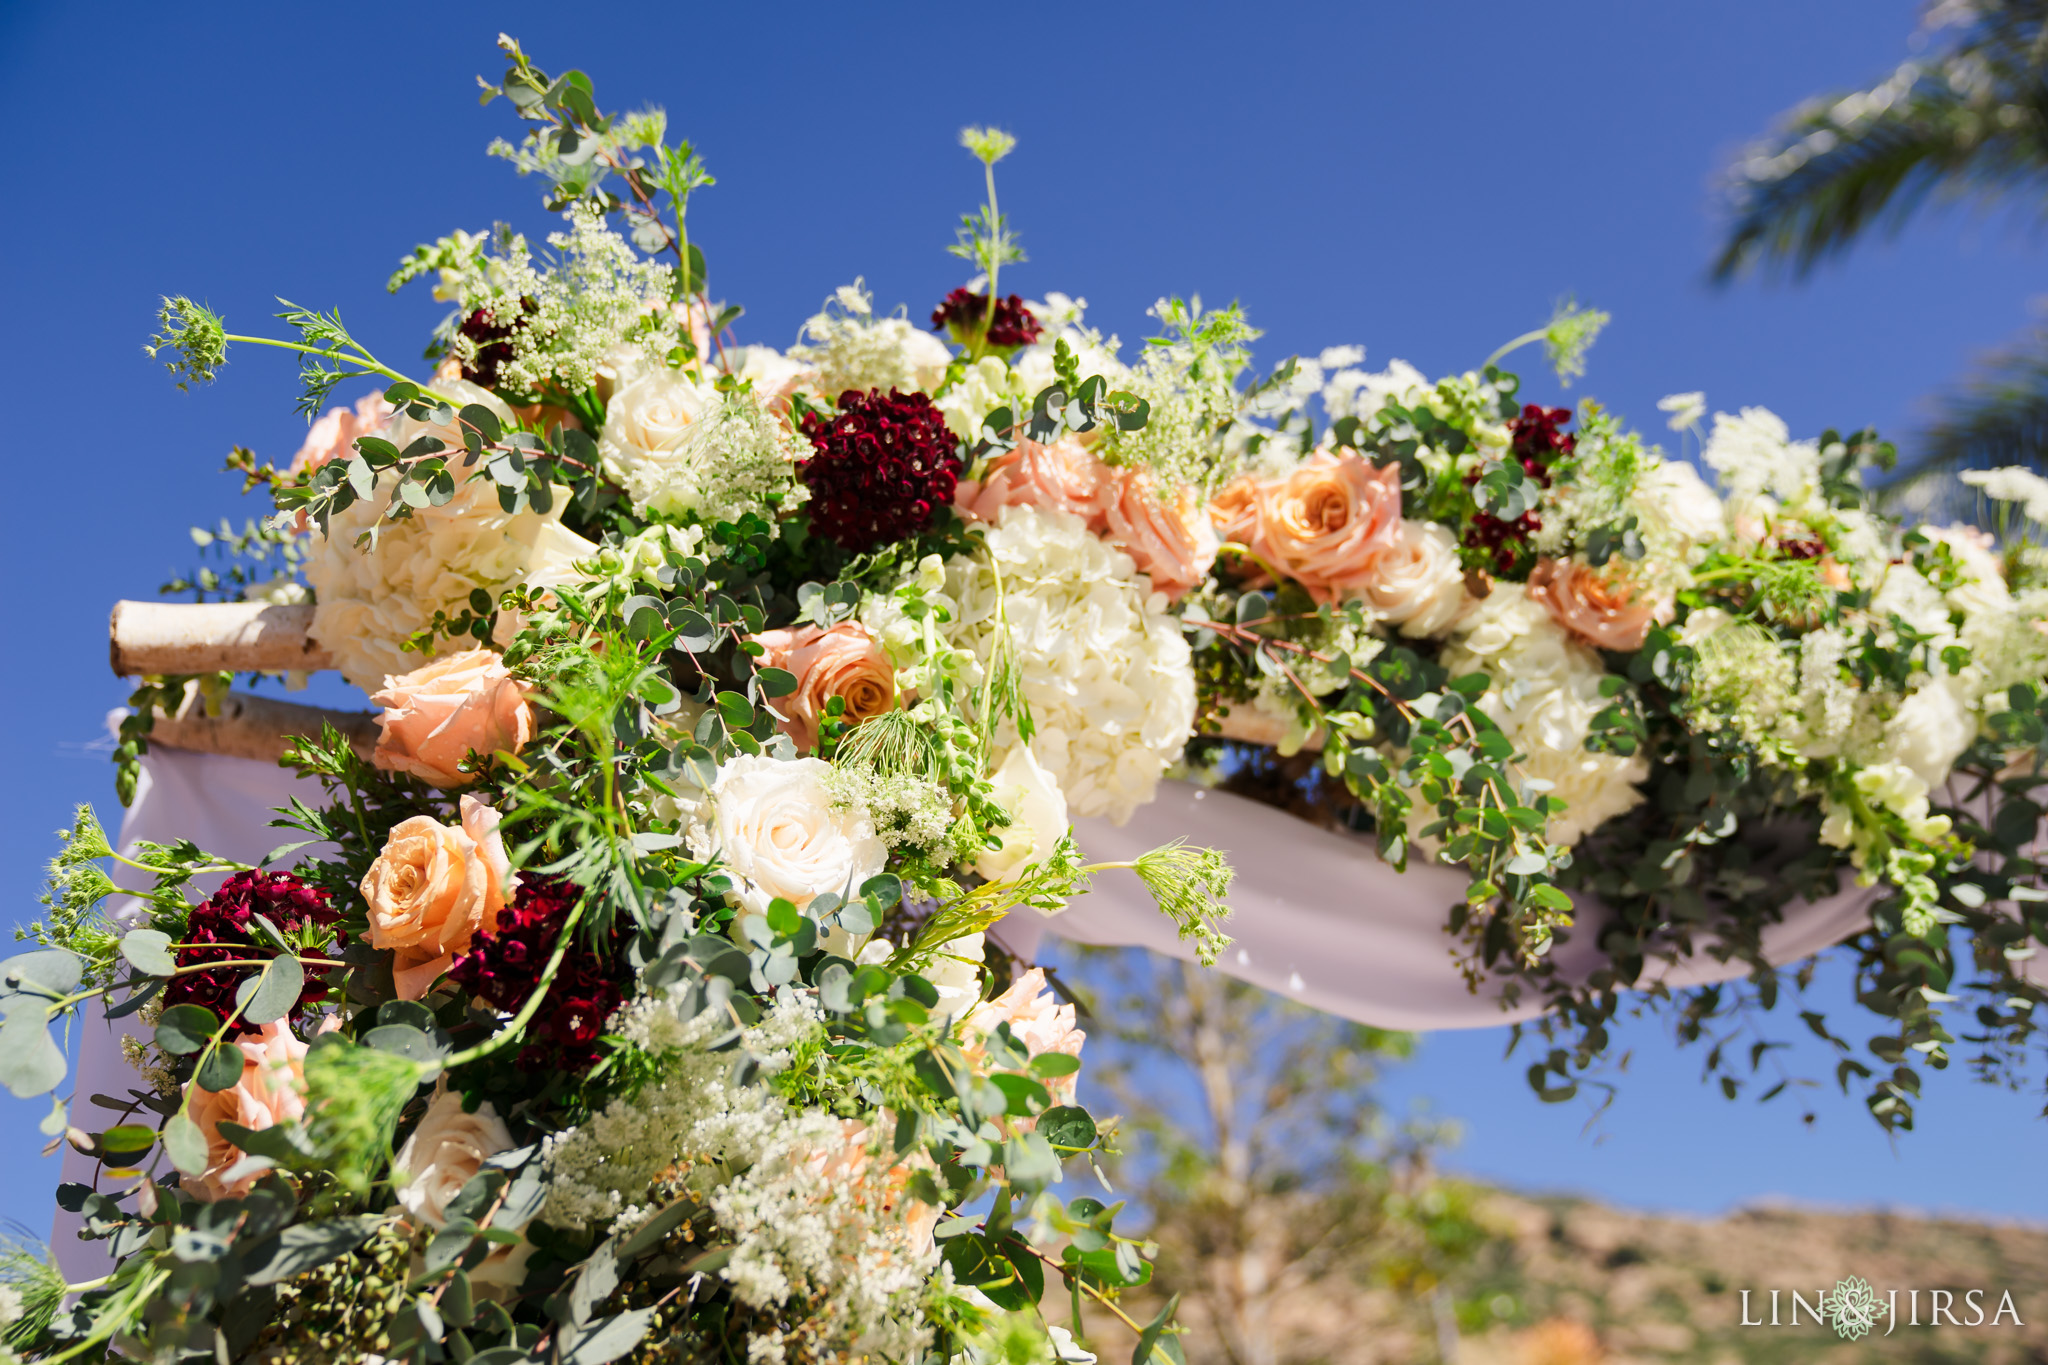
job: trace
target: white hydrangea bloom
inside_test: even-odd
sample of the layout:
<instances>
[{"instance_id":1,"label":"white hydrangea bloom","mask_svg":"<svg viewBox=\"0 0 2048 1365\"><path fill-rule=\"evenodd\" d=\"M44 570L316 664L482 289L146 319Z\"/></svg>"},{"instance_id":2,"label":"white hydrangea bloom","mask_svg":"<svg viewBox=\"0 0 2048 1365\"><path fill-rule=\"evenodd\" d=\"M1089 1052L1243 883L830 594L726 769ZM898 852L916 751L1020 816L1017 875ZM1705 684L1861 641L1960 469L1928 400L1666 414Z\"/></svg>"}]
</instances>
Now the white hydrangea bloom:
<instances>
[{"instance_id":1,"label":"white hydrangea bloom","mask_svg":"<svg viewBox=\"0 0 2048 1365\"><path fill-rule=\"evenodd\" d=\"M1061 786L1073 814L1123 822L1152 796L1162 772L1179 757L1194 721L1195 693L1191 654L1177 621L1125 553L1106 544L1073 515L1011 505L985 535L1002 580L1001 603L1037 731L1031 751ZM949 641L988 664L1002 631L995 575L983 561L957 558L943 566L944 598L954 619L945 628ZM904 617L894 598L874 596L863 607L863 622L890 648L900 666L911 664L918 627Z\"/></svg>"},{"instance_id":2,"label":"white hydrangea bloom","mask_svg":"<svg viewBox=\"0 0 2048 1365\"><path fill-rule=\"evenodd\" d=\"M1645 756L1590 752L1585 746L1594 716L1610 703L1599 691L1605 670L1596 655L1573 642L1520 585L1500 583L1455 628L1441 661L1453 677L1483 671L1493 684L1477 704L1528 757L1518 765L1520 774L1552 783L1549 794L1566 802L1567 810L1552 821L1548 836L1557 844L1574 844L1606 820L1632 809L1644 799L1638 785L1649 773Z\"/></svg>"},{"instance_id":3,"label":"white hydrangea bloom","mask_svg":"<svg viewBox=\"0 0 2048 1365\"><path fill-rule=\"evenodd\" d=\"M872 295L859 279L853 285L840 287L832 304L805 323L800 344L790 348L789 356L816 368L816 391L830 401L846 390L920 390L928 393L938 387L953 356L946 343L902 317L874 317Z\"/></svg>"},{"instance_id":4,"label":"white hydrangea bloom","mask_svg":"<svg viewBox=\"0 0 2048 1365\"><path fill-rule=\"evenodd\" d=\"M418 508L405 520L381 522L393 489L387 479L372 498L359 500L331 517L327 536L315 534L302 572L318 600L310 635L331 653L348 682L371 692L382 686L385 677L417 669L427 658L401 649L405 641L429 625L437 609L455 617L467 607L471 591L481 588L495 597L511 585L566 581L571 563L594 554L598 548L559 524L569 493L558 488L550 512L504 513L491 480L469 480L458 465L455 496L443 506ZM455 380L438 386L449 397L493 407L508 424L512 417L501 402L477 387ZM402 447L420 434L452 435L403 418L393 426L389 439ZM465 638L437 642L436 656L472 646ZM357 539L375 528L376 542L358 547Z\"/></svg>"}]
</instances>

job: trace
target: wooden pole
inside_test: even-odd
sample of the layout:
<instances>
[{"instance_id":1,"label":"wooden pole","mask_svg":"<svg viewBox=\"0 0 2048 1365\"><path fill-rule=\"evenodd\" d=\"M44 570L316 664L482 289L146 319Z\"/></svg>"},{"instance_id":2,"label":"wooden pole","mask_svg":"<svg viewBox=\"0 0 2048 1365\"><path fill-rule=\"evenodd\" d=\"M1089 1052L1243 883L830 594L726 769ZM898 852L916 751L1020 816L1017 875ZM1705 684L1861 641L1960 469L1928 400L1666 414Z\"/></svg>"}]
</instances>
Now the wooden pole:
<instances>
[{"instance_id":1,"label":"wooden pole","mask_svg":"<svg viewBox=\"0 0 2048 1365\"><path fill-rule=\"evenodd\" d=\"M114 673L123 676L194 674L224 671L280 672L325 670L335 666L329 654L309 637L314 609L311 605L277 605L261 603L188 604L117 601L110 618L110 660Z\"/></svg>"}]
</instances>

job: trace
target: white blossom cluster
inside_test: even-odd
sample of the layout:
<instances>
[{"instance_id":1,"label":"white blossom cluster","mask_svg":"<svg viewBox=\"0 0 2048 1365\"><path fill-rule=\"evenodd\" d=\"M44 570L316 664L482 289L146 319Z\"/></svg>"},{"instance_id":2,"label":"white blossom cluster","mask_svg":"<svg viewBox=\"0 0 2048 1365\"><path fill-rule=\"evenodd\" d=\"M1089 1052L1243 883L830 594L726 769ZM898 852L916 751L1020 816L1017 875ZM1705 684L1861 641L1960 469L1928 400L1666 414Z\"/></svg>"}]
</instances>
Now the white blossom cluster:
<instances>
[{"instance_id":1,"label":"white blossom cluster","mask_svg":"<svg viewBox=\"0 0 2048 1365\"><path fill-rule=\"evenodd\" d=\"M569 231L550 234L548 242L560 255L552 262L536 266L524 237L505 234L493 258L476 254L464 266L442 272L441 292L460 298L464 310L488 308L500 327L509 327L510 358L500 370L499 387L538 392L552 385L572 394L595 385L601 372L618 367L622 357L657 365L685 334L673 299L674 268L645 260L605 222L604 214L581 200L568 211ZM458 333L450 337L451 354L466 364L476 359L477 342Z\"/></svg>"},{"instance_id":2,"label":"white blossom cluster","mask_svg":"<svg viewBox=\"0 0 2048 1365\"><path fill-rule=\"evenodd\" d=\"M930 1230L935 1214L904 1193L906 1173L870 1151L866 1129L820 1112L794 1108L769 1086L732 1084L730 1052L712 1053L705 1046L730 1026L716 1008L683 1019L669 997L648 997L622 1009L612 1030L660 1061L658 1076L573 1129L548 1139L545 1155L552 1181L543 1217L564 1225L634 1227L652 1212L652 1202L694 1189L712 1211L733 1252L721 1274L742 1304L778 1314L780 1328L749 1333L749 1362L773 1365L794 1347L804 1356L873 1354L887 1360L913 1360L930 1335L919 1310L926 1280L937 1260ZM788 1068L793 1050L818 1036L820 1026L813 1005L788 996L741 1039L769 1074Z\"/></svg>"},{"instance_id":3,"label":"white blossom cluster","mask_svg":"<svg viewBox=\"0 0 2048 1365\"><path fill-rule=\"evenodd\" d=\"M957 558L945 565L941 599L953 617L944 628L950 644L971 652L986 669L1007 635L1021 669L1023 689L1037 731L1030 750L1063 790L1072 813L1123 822L1151 797L1164 770L1178 759L1194 720L1195 690L1190 649L1163 596L1151 592L1127 555L1091 533L1078 516L1010 505L986 534L988 560ZM863 621L887 644L900 666L909 663L923 627L907 618L894 598L876 595L863 606Z\"/></svg>"},{"instance_id":4,"label":"white blossom cluster","mask_svg":"<svg viewBox=\"0 0 2048 1365\"><path fill-rule=\"evenodd\" d=\"M1477 704L1526 757L1516 765L1519 777L1548 783L1548 794L1565 801L1567 810L1551 819L1548 837L1560 846L1573 844L1606 820L1636 807L1644 798L1638 785L1649 773L1645 756L1593 752L1586 747L1593 717L1609 703L1599 690L1606 671L1597 656L1572 640L1519 585L1500 583L1459 622L1440 661L1452 677L1483 671L1492 684Z\"/></svg>"},{"instance_id":5,"label":"white blossom cluster","mask_svg":"<svg viewBox=\"0 0 2048 1365\"><path fill-rule=\"evenodd\" d=\"M789 350L789 357L816 367L815 390L830 402L847 390L933 391L940 385L953 356L949 347L936 336L921 330L905 317L874 317L873 298L862 280L839 288L828 306L805 323L800 343Z\"/></svg>"}]
</instances>

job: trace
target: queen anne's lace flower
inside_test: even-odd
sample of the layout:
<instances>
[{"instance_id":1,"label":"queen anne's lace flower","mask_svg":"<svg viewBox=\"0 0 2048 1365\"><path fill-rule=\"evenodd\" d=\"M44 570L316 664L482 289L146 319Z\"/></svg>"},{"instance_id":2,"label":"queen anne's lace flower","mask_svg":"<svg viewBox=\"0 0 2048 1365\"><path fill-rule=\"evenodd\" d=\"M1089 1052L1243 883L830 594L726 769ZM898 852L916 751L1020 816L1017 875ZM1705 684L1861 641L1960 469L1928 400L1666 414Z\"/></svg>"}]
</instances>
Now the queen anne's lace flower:
<instances>
[{"instance_id":1,"label":"queen anne's lace flower","mask_svg":"<svg viewBox=\"0 0 2048 1365\"><path fill-rule=\"evenodd\" d=\"M1645 757L1592 752L1585 747L1593 717L1610 703L1599 691L1605 672L1596 655L1576 643L1519 586L1502 583L1473 608L1454 633L1441 661L1452 676L1484 671L1493 683L1477 704L1528 757L1519 764L1520 774L1552 783L1549 794L1565 801L1568 809L1550 822L1549 837L1558 844L1573 844L1604 822L1637 806L1644 798L1637 785L1649 774Z\"/></svg>"},{"instance_id":2,"label":"queen anne's lace flower","mask_svg":"<svg viewBox=\"0 0 2048 1365\"><path fill-rule=\"evenodd\" d=\"M636 509L712 522L735 520L748 511L767 514L801 505L808 495L795 478L798 460L809 453L784 422L763 406L763 396L734 393L714 403L700 415L678 426L672 441L661 449L618 449L622 466L631 455L625 478L628 495ZM620 394L618 402L638 388L636 384Z\"/></svg>"},{"instance_id":3,"label":"queen anne's lace flower","mask_svg":"<svg viewBox=\"0 0 2048 1365\"><path fill-rule=\"evenodd\" d=\"M816 367L815 390L830 401L846 390L918 390L929 393L939 387L953 354L943 341L919 329L905 317L874 317L872 295L859 280L838 290L831 305L805 322L802 343L789 349L789 357Z\"/></svg>"},{"instance_id":4,"label":"queen anne's lace flower","mask_svg":"<svg viewBox=\"0 0 2048 1365\"><path fill-rule=\"evenodd\" d=\"M614 1100L578 1128L548 1139L546 1156L552 1181L542 1216L561 1226L586 1226L616 1219L614 1231L636 1226L656 1203L690 1190L710 1209L733 1253L720 1274L744 1305L778 1312L778 1331L753 1333L747 1350L752 1361L868 1354L891 1360L913 1359L930 1335L918 1307L937 1256L931 1233L938 1213L907 1194L908 1169L876 1151L864 1124L792 1107L767 1085L733 1085L728 1054L706 1046L729 1029L729 1019L715 1008L684 1019L668 997L651 997L627 1007L613 1023L617 1034L659 1059L656 1075L632 1094ZM790 996L741 1040L769 1074L788 1068L792 1049L820 1033L816 1014Z\"/></svg>"}]
</instances>

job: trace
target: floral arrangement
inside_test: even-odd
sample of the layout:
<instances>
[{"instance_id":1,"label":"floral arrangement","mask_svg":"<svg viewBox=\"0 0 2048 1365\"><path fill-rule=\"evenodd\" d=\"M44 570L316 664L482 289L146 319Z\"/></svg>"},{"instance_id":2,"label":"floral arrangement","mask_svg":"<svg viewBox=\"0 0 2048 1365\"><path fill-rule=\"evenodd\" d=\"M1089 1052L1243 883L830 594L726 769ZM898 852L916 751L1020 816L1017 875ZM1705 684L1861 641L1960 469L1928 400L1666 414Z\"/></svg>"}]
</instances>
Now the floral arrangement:
<instances>
[{"instance_id":1,"label":"floral arrangement","mask_svg":"<svg viewBox=\"0 0 2048 1365\"><path fill-rule=\"evenodd\" d=\"M1854 875L1888 888L1864 940L1865 1000L1899 1027L1872 1105L1888 1124L1911 1121L1909 1050L1940 1060L1960 932L1997 995L1976 1017L2010 1047L2038 994L2014 966L2048 930L2029 846L2045 735L2044 565L2024 528L2048 515L2048 484L2008 470L1984 487L2014 519L1999 544L1967 528L1905 530L1879 513L1859 471L1890 456L1870 433L1798 442L1766 411L1717 416L1702 452L1723 493L1600 410L1527 406L1498 362L1433 384L1404 364L1367 374L1354 347L1246 379L1252 330L1239 311L1168 299L1137 358L1086 324L1081 301L999 292L1021 252L994 190L1008 135L967 129L988 193L954 247L979 273L919 324L844 286L786 351L738 343L687 227L690 196L711 178L657 111L603 115L582 72L548 77L508 38L504 95L529 131L492 151L543 181L564 225L541 252L509 228L451 235L406 257L391 287L426 278L453 307L414 378L372 356L333 315L287 306L296 339L240 336L191 299L168 299L152 349L184 383L212 381L234 346L296 353L310 435L288 467L229 459L276 513L225 545L245 562L186 584L312 607L312 636L380 711L373 756L331 731L286 757L330 798L279 813L298 838L250 867L177 843L121 857L151 880L139 928L107 917L109 841L84 810L56 862L40 945L6 963L1 1082L20 1097L57 1092L67 1071L49 1026L92 1002L139 1021L138 1084L99 1131L56 1100L46 1130L101 1160L103 1179L59 1191L115 1267L84 1286L23 1260L6 1341L31 1358L159 1357L259 1361L1094 1360L1040 1305L1051 1287L1107 1305L1149 1276L1146 1244L1115 1230L1116 1205L1050 1188L1115 1149L1116 1124L1081 1103L1075 1009L984 935L1006 913L1055 913L1099 875L1136 874L1206 963L1223 948L1224 859L1177 843L1117 866L1083 863L1070 819L1126 820L1177 769L1230 781L1251 737L1321 756L1312 777L1396 867L1417 856L1465 867L1471 893L1449 916L1472 969L1545 994L1580 1039L1531 1069L1546 1099L1568 1095L1645 960L1709 950L1750 961L1760 997L1776 990L1757 938L1786 902ZM1574 890L1598 897L1605 968L1587 985L1557 979L1548 949L1573 926ZM146 678L119 750L131 785L156 703L215 678ZM1571 376L1605 316L1568 307L1536 334ZM1169 1307L1137 1333L1136 1365L1181 1356ZM1726 1005L1700 996L1684 1017L1702 1035ZM1697 434L1704 403L1680 395L1671 425ZM369 376L380 392L328 407L337 385Z\"/></svg>"}]
</instances>

